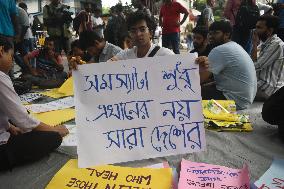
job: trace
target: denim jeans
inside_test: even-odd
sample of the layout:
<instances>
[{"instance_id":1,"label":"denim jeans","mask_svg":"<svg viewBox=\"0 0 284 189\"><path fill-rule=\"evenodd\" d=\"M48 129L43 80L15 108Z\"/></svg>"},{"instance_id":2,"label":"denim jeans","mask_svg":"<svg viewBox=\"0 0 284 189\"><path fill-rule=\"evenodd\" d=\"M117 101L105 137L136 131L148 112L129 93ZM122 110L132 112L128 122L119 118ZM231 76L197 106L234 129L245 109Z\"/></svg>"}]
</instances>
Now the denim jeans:
<instances>
[{"instance_id":1,"label":"denim jeans","mask_svg":"<svg viewBox=\"0 0 284 189\"><path fill-rule=\"evenodd\" d=\"M162 46L164 47L173 49L173 52L176 54L180 54L179 48L180 40L180 36L178 32L175 33L165 34L162 35Z\"/></svg>"}]
</instances>

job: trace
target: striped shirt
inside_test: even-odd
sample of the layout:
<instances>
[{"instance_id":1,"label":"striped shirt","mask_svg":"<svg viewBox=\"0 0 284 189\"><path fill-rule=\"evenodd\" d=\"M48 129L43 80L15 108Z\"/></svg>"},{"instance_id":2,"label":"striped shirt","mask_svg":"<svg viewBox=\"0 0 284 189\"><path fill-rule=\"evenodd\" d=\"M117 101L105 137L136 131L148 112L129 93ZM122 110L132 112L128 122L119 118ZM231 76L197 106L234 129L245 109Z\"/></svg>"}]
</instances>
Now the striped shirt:
<instances>
[{"instance_id":1,"label":"striped shirt","mask_svg":"<svg viewBox=\"0 0 284 189\"><path fill-rule=\"evenodd\" d=\"M258 91L263 91L266 95L270 96L274 93L279 89L284 86L284 42L275 34L270 38L265 41L261 46L259 57L258 58L256 63L255 61L255 67L257 75L258 83L257 81Z\"/></svg>"}]
</instances>

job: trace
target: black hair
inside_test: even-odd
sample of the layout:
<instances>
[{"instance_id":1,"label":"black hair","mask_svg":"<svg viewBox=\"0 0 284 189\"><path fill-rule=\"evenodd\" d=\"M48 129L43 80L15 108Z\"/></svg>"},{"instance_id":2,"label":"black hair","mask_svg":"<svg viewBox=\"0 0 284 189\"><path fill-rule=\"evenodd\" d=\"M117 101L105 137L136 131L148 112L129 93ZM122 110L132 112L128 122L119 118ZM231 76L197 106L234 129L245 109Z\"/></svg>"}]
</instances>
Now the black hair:
<instances>
[{"instance_id":1,"label":"black hair","mask_svg":"<svg viewBox=\"0 0 284 189\"><path fill-rule=\"evenodd\" d=\"M80 43L81 42L77 39L72 42L71 43L71 49L73 49L75 47L81 48Z\"/></svg>"},{"instance_id":2,"label":"black hair","mask_svg":"<svg viewBox=\"0 0 284 189\"><path fill-rule=\"evenodd\" d=\"M131 13L128 15L127 22L128 30L140 21L144 19L147 24L147 28L148 26L150 33L151 31L153 35L156 29L157 25L153 17L150 17L145 11L139 10L138 11Z\"/></svg>"},{"instance_id":3,"label":"black hair","mask_svg":"<svg viewBox=\"0 0 284 189\"><path fill-rule=\"evenodd\" d=\"M115 5L115 7L118 13L119 11L119 13L123 12L123 7L121 3L117 3L119 4Z\"/></svg>"},{"instance_id":4,"label":"black hair","mask_svg":"<svg viewBox=\"0 0 284 189\"><path fill-rule=\"evenodd\" d=\"M215 31L219 30L223 32L224 33L228 33L230 34L230 38L232 33L232 28L230 22L226 20L219 20L221 21L216 21L211 24L209 28L209 31Z\"/></svg>"},{"instance_id":5,"label":"black hair","mask_svg":"<svg viewBox=\"0 0 284 189\"><path fill-rule=\"evenodd\" d=\"M4 37L0 37L0 46L3 46L4 51L6 52L10 50L11 49L13 49L13 46L11 42L5 38Z\"/></svg>"},{"instance_id":6,"label":"black hair","mask_svg":"<svg viewBox=\"0 0 284 189\"><path fill-rule=\"evenodd\" d=\"M207 38L208 33L208 29L204 26L197 26L199 27L195 27L192 31L192 33L196 34L200 34L201 35L205 38Z\"/></svg>"},{"instance_id":7,"label":"black hair","mask_svg":"<svg viewBox=\"0 0 284 189\"><path fill-rule=\"evenodd\" d=\"M24 9L27 9L27 4L23 2L21 2L17 5L20 7Z\"/></svg>"},{"instance_id":8,"label":"black hair","mask_svg":"<svg viewBox=\"0 0 284 189\"><path fill-rule=\"evenodd\" d=\"M77 47L78 48L82 49L80 43L81 42L77 39L72 42L71 43L71 49L69 53L69 55L72 55L73 53L73 48Z\"/></svg>"},{"instance_id":9,"label":"black hair","mask_svg":"<svg viewBox=\"0 0 284 189\"><path fill-rule=\"evenodd\" d=\"M100 42L104 41L104 38L102 38L98 35L97 34L96 32L92 31L84 31L80 33L79 39L80 47L84 50L88 49L87 48L95 45L95 41L99 41Z\"/></svg>"},{"instance_id":10,"label":"black hair","mask_svg":"<svg viewBox=\"0 0 284 189\"><path fill-rule=\"evenodd\" d=\"M279 26L279 18L277 16L267 15L263 15L259 17L258 20L259 21L265 21L266 26L268 27L266 28L272 28L273 30L273 34L276 34Z\"/></svg>"},{"instance_id":11,"label":"black hair","mask_svg":"<svg viewBox=\"0 0 284 189\"><path fill-rule=\"evenodd\" d=\"M45 40L45 42L52 42L50 41L54 42L55 40L55 38L53 37L46 37Z\"/></svg>"}]
</instances>

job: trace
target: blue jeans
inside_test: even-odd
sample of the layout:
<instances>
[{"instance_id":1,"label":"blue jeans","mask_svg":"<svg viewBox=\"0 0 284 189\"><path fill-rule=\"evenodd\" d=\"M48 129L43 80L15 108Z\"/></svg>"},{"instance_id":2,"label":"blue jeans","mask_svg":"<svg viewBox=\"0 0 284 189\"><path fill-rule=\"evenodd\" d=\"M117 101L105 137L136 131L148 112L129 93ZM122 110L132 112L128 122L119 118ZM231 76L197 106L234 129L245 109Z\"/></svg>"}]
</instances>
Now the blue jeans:
<instances>
[{"instance_id":1,"label":"blue jeans","mask_svg":"<svg viewBox=\"0 0 284 189\"><path fill-rule=\"evenodd\" d=\"M167 48L171 48L175 54L180 54L179 48L180 40L180 36L178 32L177 33L163 34L162 37L162 46Z\"/></svg>"}]
</instances>

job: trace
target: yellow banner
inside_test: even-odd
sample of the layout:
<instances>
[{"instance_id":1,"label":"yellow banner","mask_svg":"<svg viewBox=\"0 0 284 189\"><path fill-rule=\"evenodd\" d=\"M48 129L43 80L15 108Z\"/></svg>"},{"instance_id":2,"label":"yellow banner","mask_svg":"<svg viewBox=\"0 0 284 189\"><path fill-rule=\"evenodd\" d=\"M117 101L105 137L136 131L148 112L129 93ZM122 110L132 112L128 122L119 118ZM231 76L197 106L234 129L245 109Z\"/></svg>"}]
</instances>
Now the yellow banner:
<instances>
[{"instance_id":1,"label":"yellow banner","mask_svg":"<svg viewBox=\"0 0 284 189\"><path fill-rule=\"evenodd\" d=\"M68 161L54 177L47 186L46 189L68 189L72 188L89 189L171 189L172 177L172 173L170 168L164 168L160 169L152 168L134 168L114 166L109 165L103 166L98 166L90 168L78 169L78 163L76 159L73 159Z\"/></svg>"},{"instance_id":2,"label":"yellow banner","mask_svg":"<svg viewBox=\"0 0 284 189\"><path fill-rule=\"evenodd\" d=\"M66 95L67 96L72 96L74 95L73 84L73 78L71 77L67 79L58 90L59 93L62 93Z\"/></svg>"},{"instance_id":3,"label":"yellow banner","mask_svg":"<svg viewBox=\"0 0 284 189\"><path fill-rule=\"evenodd\" d=\"M69 108L67 109L57 110L48 112L38 113L31 113L31 115L42 122L51 126L56 126L62 124L75 118L75 109L71 108Z\"/></svg>"}]
</instances>

